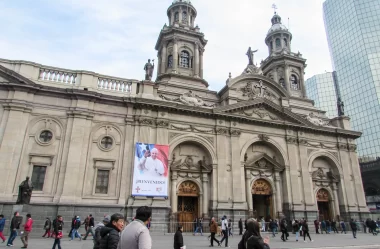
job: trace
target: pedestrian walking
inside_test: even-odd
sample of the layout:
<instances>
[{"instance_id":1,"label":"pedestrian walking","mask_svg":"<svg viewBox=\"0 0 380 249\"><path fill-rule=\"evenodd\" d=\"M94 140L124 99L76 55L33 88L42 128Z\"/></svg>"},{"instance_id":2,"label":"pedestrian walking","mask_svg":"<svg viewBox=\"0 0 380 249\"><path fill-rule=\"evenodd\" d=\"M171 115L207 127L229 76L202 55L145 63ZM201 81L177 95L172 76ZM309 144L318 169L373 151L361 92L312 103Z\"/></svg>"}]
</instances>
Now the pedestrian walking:
<instances>
[{"instance_id":1,"label":"pedestrian walking","mask_svg":"<svg viewBox=\"0 0 380 249\"><path fill-rule=\"evenodd\" d=\"M330 220L327 220L326 223L326 228L329 235L331 232L331 224Z\"/></svg>"},{"instance_id":2,"label":"pedestrian walking","mask_svg":"<svg viewBox=\"0 0 380 249\"><path fill-rule=\"evenodd\" d=\"M356 240L357 230L358 229L357 226L356 221L353 220L355 219L351 219L351 220L350 224L353 235L353 236Z\"/></svg>"},{"instance_id":3,"label":"pedestrian walking","mask_svg":"<svg viewBox=\"0 0 380 249\"><path fill-rule=\"evenodd\" d=\"M202 237L203 235L202 222L202 218L196 218L195 221L195 230L193 235L197 235L195 234L200 233Z\"/></svg>"},{"instance_id":4,"label":"pedestrian walking","mask_svg":"<svg viewBox=\"0 0 380 249\"><path fill-rule=\"evenodd\" d=\"M47 217L45 221L44 228L45 232L42 237L45 237L47 234L47 238L49 238L51 234L50 232L51 230L51 224L52 226L50 218Z\"/></svg>"},{"instance_id":5,"label":"pedestrian walking","mask_svg":"<svg viewBox=\"0 0 380 249\"><path fill-rule=\"evenodd\" d=\"M17 236L17 229L21 229L20 228L21 221L19 217L19 213L15 211L14 216L11 221L10 231L11 231L10 235L8 239L7 246L13 246L13 242L14 240Z\"/></svg>"},{"instance_id":6,"label":"pedestrian walking","mask_svg":"<svg viewBox=\"0 0 380 249\"><path fill-rule=\"evenodd\" d=\"M79 238L79 240L82 240L81 236L78 231L79 231L79 229L81 225L81 221L79 216L78 215L74 221L73 227L72 228L71 237L70 241L74 240L74 238Z\"/></svg>"},{"instance_id":7,"label":"pedestrian walking","mask_svg":"<svg viewBox=\"0 0 380 249\"><path fill-rule=\"evenodd\" d=\"M4 226L5 228L5 223L6 219L5 219L3 214L0 214L0 237L3 241L3 244L6 240L6 239L3 234Z\"/></svg>"},{"instance_id":8,"label":"pedestrian walking","mask_svg":"<svg viewBox=\"0 0 380 249\"><path fill-rule=\"evenodd\" d=\"M337 223L335 219L333 219L331 223L332 231L334 231L334 233L339 233L336 226L337 226Z\"/></svg>"},{"instance_id":9,"label":"pedestrian walking","mask_svg":"<svg viewBox=\"0 0 380 249\"><path fill-rule=\"evenodd\" d=\"M222 244L225 239L225 247L229 247L228 244L228 224L227 217L228 216L224 215L222 221L222 225L221 223L222 229L223 237L221 241L220 240L220 245Z\"/></svg>"},{"instance_id":10,"label":"pedestrian walking","mask_svg":"<svg viewBox=\"0 0 380 249\"><path fill-rule=\"evenodd\" d=\"M86 234L89 226L90 216L87 216L82 224L83 225L84 223L85 226L85 228Z\"/></svg>"},{"instance_id":11,"label":"pedestrian walking","mask_svg":"<svg viewBox=\"0 0 380 249\"><path fill-rule=\"evenodd\" d=\"M117 249L118 247L119 242L120 238L119 233L123 230L124 226L124 217L122 214L116 213L111 216L110 221L109 223L100 229L100 237L101 237L99 245L99 249ZM122 249L127 248L125 247L121 247ZM146 226L143 227L147 230ZM138 241L138 239L135 240Z\"/></svg>"},{"instance_id":12,"label":"pedestrian walking","mask_svg":"<svg viewBox=\"0 0 380 249\"><path fill-rule=\"evenodd\" d=\"M135 220L126 226L121 235L120 241L118 249L152 249L152 242L149 230L146 228L146 224L151 220L152 212L151 207L145 206L137 208L136 213ZM99 248L102 249L104 248Z\"/></svg>"},{"instance_id":13,"label":"pedestrian walking","mask_svg":"<svg viewBox=\"0 0 380 249\"><path fill-rule=\"evenodd\" d=\"M264 232L266 231L266 226L264 217L262 217L261 220L261 231Z\"/></svg>"},{"instance_id":14,"label":"pedestrian walking","mask_svg":"<svg viewBox=\"0 0 380 249\"><path fill-rule=\"evenodd\" d=\"M282 233L281 238L285 243L287 239L288 240L289 235L287 230L287 226L285 218L281 221L280 226L280 228Z\"/></svg>"},{"instance_id":15,"label":"pedestrian walking","mask_svg":"<svg viewBox=\"0 0 380 249\"><path fill-rule=\"evenodd\" d=\"M324 220L322 220L321 225L321 233L322 235L324 230L326 234L328 234L327 230L326 221Z\"/></svg>"},{"instance_id":16,"label":"pedestrian walking","mask_svg":"<svg viewBox=\"0 0 380 249\"><path fill-rule=\"evenodd\" d=\"M239 235L242 235L243 231L243 222L241 217L240 220L238 222L239 231Z\"/></svg>"},{"instance_id":17,"label":"pedestrian walking","mask_svg":"<svg viewBox=\"0 0 380 249\"><path fill-rule=\"evenodd\" d=\"M58 249L61 249L61 244L60 246L61 239L63 236L62 229L63 231L63 219L61 215L58 215L56 219L53 222L53 229L55 237L54 243L52 249L55 249L57 245L58 247Z\"/></svg>"},{"instance_id":18,"label":"pedestrian walking","mask_svg":"<svg viewBox=\"0 0 380 249\"><path fill-rule=\"evenodd\" d=\"M300 228L302 231L302 226L301 228L298 220L294 220L293 229L295 232L296 236L296 240L298 243Z\"/></svg>"},{"instance_id":19,"label":"pedestrian walking","mask_svg":"<svg viewBox=\"0 0 380 249\"><path fill-rule=\"evenodd\" d=\"M94 246L93 249L99 249L100 243L101 238L100 233L101 228L105 226L110 222L110 218L109 216L105 216L102 222L99 222L94 228L95 235L93 239Z\"/></svg>"},{"instance_id":20,"label":"pedestrian walking","mask_svg":"<svg viewBox=\"0 0 380 249\"><path fill-rule=\"evenodd\" d=\"M27 220L26 221L24 225L23 224L24 228L23 231L20 233L22 234L20 238L23 244L23 247L20 248L27 248L28 246L28 242L29 234L31 233L33 224L33 221L31 217L31 214L27 214L26 217Z\"/></svg>"},{"instance_id":21,"label":"pedestrian walking","mask_svg":"<svg viewBox=\"0 0 380 249\"><path fill-rule=\"evenodd\" d=\"M181 249L184 245L182 233L183 231L183 227L180 225L178 228L178 229L174 236L174 249Z\"/></svg>"},{"instance_id":22,"label":"pedestrian walking","mask_svg":"<svg viewBox=\"0 0 380 249\"><path fill-rule=\"evenodd\" d=\"M260 233L261 227L259 223L253 219L249 219L247 222L247 229L238 245L238 249L270 249L269 244L269 239L268 237L264 239L262 237Z\"/></svg>"},{"instance_id":23,"label":"pedestrian walking","mask_svg":"<svg viewBox=\"0 0 380 249\"><path fill-rule=\"evenodd\" d=\"M72 217L71 228L68 236L71 237L72 236L72 232L74 228L75 221L77 217L75 214L73 218Z\"/></svg>"},{"instance_id":24,"label":"pedestrian walking","mask_svg":"<svg viewBox=\"0 0 380 249\"><path fill-rule=\"evenodd\" d=\"M343 219L340 223L342 231L340 232L343 233L343 231L346 235L346 225L344 220Z\"/></svg>"},{"instance_id":25,"label":"pedestrian walking","mask_svg":"<svg viewBox=\"0 0 380 249\"><path fill-rule=\"evenodd\" d=\"M215 240L218 244L219 247L220 244L219 239L218 241L215 237L216 232L217 233L218 228L218 224L216 222L214 217L212 217L210 227L211 238L210 239L211 244L210 247L213 247L213 243Z\"/></svg>"},{"instance_id":26,"label":"pedestrian walking","mask_svg":"<svg viewBox=\"0 0 380 249\"><path fill-rule=\"evenodd\" d=\"M86 228L86 233L83 239L84 240L86 240L89 234L90 232L93 238L94 237L94 233L93 229L95 224L94 224L95 222L93 217L91 213L88 217L89 218L88 225L87 230Z\"/></svg>"},{"instance_id":27,"label":"pedestrian walking","mask_svg":"<svg viewBox=\"0 0 380 249\"><path fill-rule=\"evenodd\" d=\"M303 225L302 223L302 228L304 240L305 244L306 242L306 237L307 235L309 239L312 243L313 241L310 236L309 232L309 228L308 225L307 220L304 220Z\"/></svg>"},{"instance_id":28,"label":"pedestrian walking","mask_svg":"<svg viewBox=\"0 0 380 249\"><path fill-rule=\"evenodd\" d=\"M269 224L269 228L272 233L273 238L276 237L275 235L277 228L277 223L275 221L271 220L270 220Z\"/></svg>"},{"instance_id":29,"label":"pedestrian walking","mask_svg":"<svg viewBox=\"0 0 380 249\"><path fill-rule=\"evenodd\" d=\"M315 228L316 232L316 234L319 234L319 230L320 224L318 220L315 220L314 223Z\"/></svg>"},{"instance_id":30,"label":"pedestrian walking","mask_svg":"<svg viewBox=\"0 0 380 249\"><path fill-rule=\"evenodd\" d=\"M228 222L228 234L229 236L233 236L232 229L232 224L233 224L231 219L229 219Z\"/></svg>"}]
</instances>

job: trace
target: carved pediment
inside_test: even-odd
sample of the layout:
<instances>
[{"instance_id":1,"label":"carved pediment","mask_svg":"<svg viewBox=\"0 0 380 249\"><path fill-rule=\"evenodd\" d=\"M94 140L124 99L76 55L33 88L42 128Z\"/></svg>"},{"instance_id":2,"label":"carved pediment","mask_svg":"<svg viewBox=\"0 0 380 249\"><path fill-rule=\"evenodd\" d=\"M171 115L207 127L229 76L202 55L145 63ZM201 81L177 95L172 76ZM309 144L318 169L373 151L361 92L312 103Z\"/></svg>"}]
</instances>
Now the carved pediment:
<instances>
[{"instance_id":1,"label":"carved pediment","mask_svg":"<svg viewBox=\"0 0 380 249\"><path fill-rule=\"evenodd\" d=\"M282 172L285 168L286 167L282 165L264 153L260 153L262 154L259 154L253 158L246 161L245 166L248 169L262 171L273 171Z\"/></svg>"},{"instance_id":2,"label":"carved pediment","mask_svg":"<svg viewBox=\"0 0 380 249\"><path fill-rule=\"evenodd\" d=\"M258 98L262 98L267 99L271 101L275 101L279 99L279 97L275 95L272 91L268 89L268 87L263 84L262 80L258 80L260 81L251 81L244 83L241 87L237 87L238 92L241 92L243 98L250 100Z\"/></svg>"},{"instance_id":3,"label":"carved pediment","mask_svg":"<svg viewBox=\"0 0 380 249\"><path fill-rule=\"evenodd\" d=\"M340 178L339 176L334 174L333 172L324 170L323 168L319 168L312 172L312 177L313 181L326 182L331 182L329 181L335 182L339 182Z\"/></svg>"},{"instance_id":4,"label":"carved pediment","mask_svg":"<svg viewBox=\"0 0 380 249\"><path fill-rule=\"evenodd\" d=\"M177 160L175 158L175 154L173 154L173 159L171 164L170 167L172 171L194 172L211 172L212 168L212 165L208 165L204 157L203 160L200 160L196 161L195 156L189 155L181 159Z\"/></svg>"},{"instance_id":5,"label":"carved pediment","mask_svg":"<svg viewBox=\"0 0 380 249\"><path fill-rule=\"evenodd\" d=\"M159 96L164 100L172 101L174 102L178 102L186 105L200 107L206 107L211 108L215 106L215 104L209 104L204 101L203 100L200 96L196 94L192 91L191 90L189 91L184 93L178 97L170 97L162 95Z\"/></svg>"}]
</instances>

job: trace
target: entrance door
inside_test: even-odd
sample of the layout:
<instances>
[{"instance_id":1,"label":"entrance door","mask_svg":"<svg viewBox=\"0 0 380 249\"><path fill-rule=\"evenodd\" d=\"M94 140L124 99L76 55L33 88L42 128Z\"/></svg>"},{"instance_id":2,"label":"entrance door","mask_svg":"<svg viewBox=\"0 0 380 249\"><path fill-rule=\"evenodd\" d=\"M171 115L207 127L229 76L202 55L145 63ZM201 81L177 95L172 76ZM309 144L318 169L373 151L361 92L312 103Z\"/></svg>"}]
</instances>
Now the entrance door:
<instances>
[{"instance_id":1,"label":"entrance door","mask_svg":"<svg viewBox=\"0 0 380 249\"><path fill-rule=\"evenodd\" d=\"M274 217L273 208L273 204L272 189L270 185L267 181L263 179L258 179L260 180L255 181L252 187L253 210L253 211L255 218L258 218L263 217L267 220Z\"/></svg>"},{"instance_id":2,"label":"entrance door","mask_svg":"<svg viewBox=\"0 0 380 249\"><path fill-rule=\"evenodd\" d=\"M320 189L317 194L317 202L319 215L319 219L322 220L330 220L331 222L331 217L332 217L330 209L330 203L328 191L324 189Z\"/></svg>"},{"instance_id":3,"label":"entrance door","mask_svg":"<svg viewBox=\"0 0 380 249\"><path fill-rule=\"evenodd\" d=\"M181 225L183 225L185 233L186 232L194 232L194 226L193 222L196 217L197 217L198 209L198 198L196 197L179 196L178 199L178 216L179 214L178 220Z\"/></svg>"}]
</instances>

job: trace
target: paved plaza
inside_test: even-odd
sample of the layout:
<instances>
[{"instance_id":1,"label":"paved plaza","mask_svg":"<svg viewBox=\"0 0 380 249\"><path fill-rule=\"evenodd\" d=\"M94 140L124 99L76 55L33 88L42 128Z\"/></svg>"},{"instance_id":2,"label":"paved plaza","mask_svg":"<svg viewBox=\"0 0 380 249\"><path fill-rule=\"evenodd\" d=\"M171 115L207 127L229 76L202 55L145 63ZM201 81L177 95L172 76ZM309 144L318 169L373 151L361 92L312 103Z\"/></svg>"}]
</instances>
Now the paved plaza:
<instances>
[{"instance_id":1,"label":"paved plaza","mask_svg":"<svg viewBox=\"0 0 380 249\"><path fill-rule=\"evenodd\" d=\"M279 236L278 236L270 241L270 245L271 249L315 248L335 248L339 249L346 248L358 248L365 249L380 248L380 236L375 236L367 234L358 234L358 238L354 240L351 234L343 235L319 235L311 234L313 240L315 241L311 243L304 243L303 241L295 242L295 238L293 234L289 238L289 242L281 242ZM188 249L204 249L209 248L209 242L206 235L201 236L184 235L184 241ZM153 243L153 249L169 249L173 248L173 235L152 235ZM62 239L62 248L67 249L92 249L93 244L91 240L81 241L77 240L71 242L67 236ZM51 249L54 239L44 239L35 237L31 237L28 248L31 249ZM240 241L240 236L229 237L229 242L230 248L236 249L239 241ZM14 242L14 248L21 248L22 244L19 237ZM5 243L0 244L0 248L7 248ZM220 241L220 236L216 238Z\"/></svg>"}]
</instances>

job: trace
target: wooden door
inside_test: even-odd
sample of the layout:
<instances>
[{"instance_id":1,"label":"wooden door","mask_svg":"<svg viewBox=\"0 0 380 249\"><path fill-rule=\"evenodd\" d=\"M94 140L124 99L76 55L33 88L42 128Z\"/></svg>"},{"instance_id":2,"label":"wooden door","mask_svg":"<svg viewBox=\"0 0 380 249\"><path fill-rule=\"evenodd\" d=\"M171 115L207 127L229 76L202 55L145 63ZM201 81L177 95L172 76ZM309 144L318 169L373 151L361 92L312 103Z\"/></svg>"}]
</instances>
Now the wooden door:
<instances>
[{"instance_id":1,"label":"wooden door","mask_svg":"<svg viewBox=\"0 0 380 249\"><path fill-rule=\"evenodd\" d=\"M194 225L193 220L197 217L198 211L198 197L180 196L178 198L178 220L180 224L184 227L184 232L193 232L194 230Z\"/></svg>"}]
</instances>

